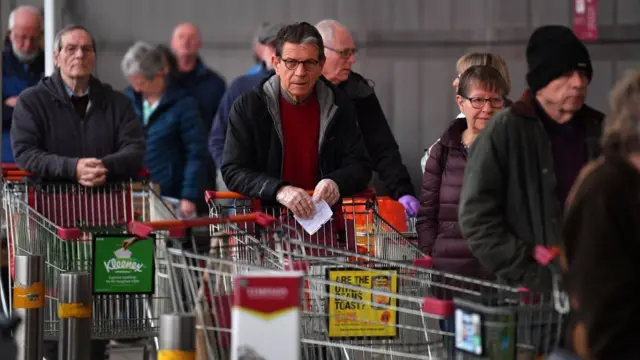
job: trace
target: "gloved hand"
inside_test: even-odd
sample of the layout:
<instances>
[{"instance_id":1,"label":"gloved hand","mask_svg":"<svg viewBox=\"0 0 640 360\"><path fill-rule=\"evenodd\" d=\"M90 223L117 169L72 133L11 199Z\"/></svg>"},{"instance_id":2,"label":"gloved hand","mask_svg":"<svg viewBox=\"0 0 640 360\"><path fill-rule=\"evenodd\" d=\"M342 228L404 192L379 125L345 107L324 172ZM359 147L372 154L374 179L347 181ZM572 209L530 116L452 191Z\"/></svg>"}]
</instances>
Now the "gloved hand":
<instances>
[{"instance_id":1,"label":"gloved hand","mask_svg":"<svg viewBox=\"0 0 640 360\"><path fill-rule=\"evenodd\" d=\"M292 186L284 186L277 191L276 200L281 204L293 212L293 214L301 218L308 218L312 216L315 210L315 206L311 198L305 190Z\"/></svg>"},{"instance_id":2,"label":"gloved hand","mask_svg":"<svg viewBox=\"0 0 640 360\"><path fill-rule=\"evenodd\" d=\"M406 213L410 216L413 217L417 216L420 205L419 201L414 196L410 195L405 195L401 197L400 197L398 201L400 202L405 209Z\"/></svg>"},{"instance_id":3,"label":"gloved hand","mask_svg":"<svg viewBox=\"0 0 640 360\"><path fill-rule=\"evenodd\" d=\"M323 179L317 184L315 190L314 188L313 200L323 200L327 202L329 206L333 206L338 200L340 196L338 186L333 180L329 179Z\"/></svg>"}]
</instances>

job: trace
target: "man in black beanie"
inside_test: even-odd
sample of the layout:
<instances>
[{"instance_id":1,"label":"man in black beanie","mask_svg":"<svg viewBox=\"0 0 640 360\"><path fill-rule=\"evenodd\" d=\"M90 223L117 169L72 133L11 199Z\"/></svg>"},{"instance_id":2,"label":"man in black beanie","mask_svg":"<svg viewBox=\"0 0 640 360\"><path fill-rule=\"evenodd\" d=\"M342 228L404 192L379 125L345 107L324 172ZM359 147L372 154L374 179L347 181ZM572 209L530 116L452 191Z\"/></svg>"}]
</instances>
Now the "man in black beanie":
<instances>
[{"instance_id":1,"label":"man in black beanie","mask_svg":"<svg viewBox=\"0 0 640 360\"><path fill-rule=\"evenodd\" d=\"M533 259L533 252L536 245L552 246L560 244L563 206L570 188L583 165L599 155L599 143L603 114L584 104L588 85L592 77L593 71L588 51L568 27L561 26L543 26L534 31L527 46L528 80L529 88L513 106L495 115L470 149L461 198L459 220L461 228L474 254L487 269L510 284L521 285L538 290L549 290L551 275Z\"/></svg>"}]
</instances>

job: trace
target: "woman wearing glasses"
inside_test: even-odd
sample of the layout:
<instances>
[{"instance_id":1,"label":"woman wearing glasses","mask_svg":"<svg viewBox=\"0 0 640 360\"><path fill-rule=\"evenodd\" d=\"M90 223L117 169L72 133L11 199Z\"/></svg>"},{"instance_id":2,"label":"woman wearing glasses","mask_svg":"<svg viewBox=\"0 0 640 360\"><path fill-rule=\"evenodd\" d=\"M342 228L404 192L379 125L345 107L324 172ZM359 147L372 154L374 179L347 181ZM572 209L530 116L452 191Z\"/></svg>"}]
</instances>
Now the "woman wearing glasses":
<instances>
[{"instance_id":1,"label":"woman wearing glasses","mask_svg":"<svg viewBox=\"0 0 640 360\"><path fill-rule=\"evenodd\" d=\"M478 65L469 67L459 78L456 101L464 117L457 117L435 144L430 147L423 177L419 211L416 225L421 249L432 258L435 269L470 277L490 279L490 275L473 256L462 234L458 224L458 206L467 159L467 150L494 114L504 108L509 86L499 71L491 66ZM454 332L454 319L441 321L441 330L449 332ZM436 294L437 297L446 298L448 294Z\"/></svg>"},{"instance_id":2,"label":"woman wearing glasses","mask_svg":"<svg viewBox=\"0 0 640 360\"><path fill-rule=\"evenodd\" d=\"M475 52L466 54L459 58L456 63L456 76L452 82L452 86L457 93L461 75L468 69L473 66L484 65L493 67L500 73L505 81L507 87L505 93L510 94L511 82L510 74L506 62L502 56L492 53ZM425 153L421 160L421 169L424 173L426 162L428 158L428 149L425 149ZM508 99L505 99L505 105L506 107L510 106L512 102ZM463 118L466 116L461 112L456 118Z\"/></svg>"},{"instance_id":3,"label":"woman wearing glasses","mask_svg":"<svg viewBox=\"0 0 640 360\"><path fill-rule=\"evenodd\" d=\"M461 275L487 279L491 276L484 270L472 254L458 226L458 205L467 159L467 150L494 114L504 108L509 86L498 70L490 66L472 66L460 76L456 99L463 116L455 120L436 143L431 146L425 168L420 199L421 204L417 219L417 229L421 249L433 259L434 268ZM453 331L453 324L447 321L442 324L443 331Z\"/></svg>"}]
</instances>

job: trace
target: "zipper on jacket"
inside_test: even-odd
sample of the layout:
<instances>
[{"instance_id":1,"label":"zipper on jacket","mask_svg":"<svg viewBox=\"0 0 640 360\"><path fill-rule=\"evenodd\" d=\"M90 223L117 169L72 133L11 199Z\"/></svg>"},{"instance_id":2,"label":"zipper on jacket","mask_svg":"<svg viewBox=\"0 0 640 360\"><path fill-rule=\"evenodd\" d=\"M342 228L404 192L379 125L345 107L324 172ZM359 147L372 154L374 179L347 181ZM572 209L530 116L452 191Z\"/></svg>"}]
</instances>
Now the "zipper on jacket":
<instances>
[{"instance_id":1,"label":"zipper on jacket","mask_svg":"<svg viewBox=\"0 0 640 360\"><path fill-rule=\"evenodd\" d=\"M94 106L91 106L91 101L89 101L87 105L87 108L85 112L85 116L81 119L80 116L76 114L80 119L81 127L81 140L82 146L83 156L87 157L86 131L87 121L89 117L93 112L93 110ZM75 114L75 107L74 109L72 105L72 109Z\"/></svg>"},{"instance_id":2,"label":"zipper on jacket","mask_svg":"<svg viewBox=\"0 0 640 360\"><path fill-rule=\"evenodd\" d=\"M278 125L277 127L276 119L268 105L267 99L266 98L264 99L266 107L270 117L271 117L272 123L277 134L279 140L281 144L281 153L280 174L280 178L282 179L283 174L284 160L284 144L282 136L278 130Z\"/></svg>"},{"instance_id":3,"label":"zipper on jacket","mask_svg":"<svg viewBox=\"0 0 640 360\"><path fill-rule=\"evenodd\" d=\"M319 150L318 155L318 161L319 167L320 179L323 179L324 175L324 173L322 167L322 162L321 160L325 142L324 139L326 139L328 133L335 121L334 121L338 114L340 110L339 106L338 109L335 111L333 116L329 121L325 129L323 139L319 139L319 141L321 141ZM336 104L332 104L333 107Z\"/></svg>"}]
</instances>

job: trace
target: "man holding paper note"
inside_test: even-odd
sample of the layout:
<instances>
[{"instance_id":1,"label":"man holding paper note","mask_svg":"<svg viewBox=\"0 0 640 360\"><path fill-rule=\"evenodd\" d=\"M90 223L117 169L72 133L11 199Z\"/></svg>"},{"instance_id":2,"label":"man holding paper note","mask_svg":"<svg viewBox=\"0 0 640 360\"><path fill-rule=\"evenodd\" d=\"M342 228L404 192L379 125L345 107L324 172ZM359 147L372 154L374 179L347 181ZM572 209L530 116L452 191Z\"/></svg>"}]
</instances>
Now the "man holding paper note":
<instances>
[{"instance_id":1,"label":"man holding paper note","mask_svg":"<svg viewBox=\"0 0 640 360\"><path fill-rule=\"evenodd\" d=\"M350 196L365 189L370 179L372 168L356 119L355 111L349 99L321 75L325 59L322 37L313 25L303 22L283 27L278 33L276 41L276 55L271 59L277 74L264 80L256 90L242 95L234 104L230 113L221 171L229 190L269 202L278 202L293 212L298 218L310 218L315 212L315 202L324 201L331 207L343 196ZM314 190L313 197L305 190Z\"/></svg>"}]
</instances>

